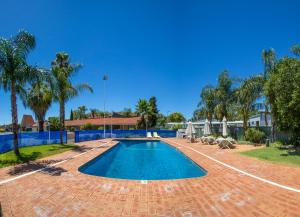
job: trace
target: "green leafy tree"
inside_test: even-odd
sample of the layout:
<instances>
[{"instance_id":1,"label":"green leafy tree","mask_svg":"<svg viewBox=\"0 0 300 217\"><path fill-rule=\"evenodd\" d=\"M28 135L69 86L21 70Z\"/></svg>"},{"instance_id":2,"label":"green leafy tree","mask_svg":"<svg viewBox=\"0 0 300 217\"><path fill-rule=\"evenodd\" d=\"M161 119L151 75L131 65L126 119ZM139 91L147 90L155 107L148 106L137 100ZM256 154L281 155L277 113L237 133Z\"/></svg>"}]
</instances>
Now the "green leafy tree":
<instances>
[{"instance_id":1,"label":"green leafy tree","mask_svg":"<svg viewBox=\"0 0 300 217\"><path fill-rule=\"evenodd\" d=\"M205 119L207 117L206 114L206 108L202 106L201 107L196 109L193 113L192 121L198 121L202 119ZM199 102L199 106L201 105Z\"/></svg>"},{"instance_id":2,"label":"green leafy tree","mask_svg":"<svg viewBox=\"0 0 300 217\"><path fill-rule=\"evenodd\" d=\"M17 156L21 156L20 155L18 144L18 123L17 100L17 95L21 89L31 77L29 71L27 70L28 66L26 60L29 53L35 46L35 37L29 33L25 31L20 31L17 35L12 37L8 39L0 38L0 85L4 90L6 92L10 92L11 104L12 125L13 137L14 152Z\"/></svg>"},{"instance_id":3,"label":"green leafy tree","mask_svg":"<svg viewBox=\"0 0 300 217\"><path fill-rule=\"evenodd\" d=\"M167 117L165 116L161 113L160 112L157 116L157 126L164 128L166 127L167 121Z\"/></svg>"},{"instance_id":4,"label":"green leafy tree","mask_svg":"<svg viewBox=\"0 0 300 217\"><path fill-rule=\"evenodd\" d=\"M63 145L63 131L65 128L65 103L70 100L74 97L78 95L81 91L86 90L93 92L92 88L87 84L79 84L75 86L71 83L71 78L74 74L81 66L77 64L71 64L70 61L69 54L61 52L56 54L56 58L52 63L52 74L54 78L51 85L53 94L55 100L59 102L60 118L60 141Z\"/></svg>"},{"instance_id":5,"label":"green leafy tree","mask_svg":"<svg viewBox=\"0 0 300 217\"><path fill-rule=\"evenodd\" d=\"M141 118L139 122L138 123L138 128L142 129L146 129L148 124L148 116L150 111L149 104L146 99L139 99L139 100L136 106L136 112Z\"/></svg>"},{"instance_id":6,"label":"green leafy tree","mask_svg":"<svg viewBox=\"0 0 300 217\"><path fill-rule=\"evenodd\" d=\"M50 130L53 131L58 131L60 128L60 121L58 117L49 117L48 119L50 126Z\"/></svg>"},{"instance_id":7,"label":"green leafy tree","mask_svg":"<svg viewBox=\"0 0 300 217\"><path fill-rule=\"evenodd\" d=\"M218 83L215 92L215 97L217 101L215 109L216 118L221 121L222 120L224 116L228 118L229 114L229 105L235 101L234 96L233 81L234 83L235 79L229 77L229 72L225 70L219 75L218 79Z\"/></svg>"},{"instance_id":8,"label":"green leafy tree","mask_svg":"<svg viewBox=\"0 0 300 217\"><path fill-rule=\"evenodd\" d=\"M264 49L262 52L262 59L264 66L264 78L265 82L268 80L270 72L273 68L276 62L276 54L274 49L272 48L268 49ZM265 111L264 116L265 122L265 126L268 126L267 115L269 112L269 105L268 101L271 101L268 99L266 99L265 104Z\"/></svg>"},{"instance_id":9,"label":"green leafy tree","mask_svg":"<svg viewBox=\"0 0 300 217\"><path fill-rule=\"evenodd\" d=\"M30 84L29 88L25 89L21 94L21 97L23 101L25 107L29 107L34 113L38 121L39 131L39 132L43 132L44 130L44 122L46 114L51 105L53 97L52 96L52 92L50 88L49 81L49 73L45 70L37 68L32 69L32 70L35 75L33 79L29 82Z\"/></svg>"},{"instance_id":10,"label":"green leafy tree","mask_svg":"<svg viewBox=\"0 0 300 217\"><path fill-rule=\"evenodd\" d=\"M300 83L300 63L299 59L286 57L277 62L272 70L271 70L269 78L265 86L265 91L270 103L272 107L272 113L273 121L276 125L279 130L286 131L292 134L293 144L300 145Z\"/></svg>"},{"instance_id":11,"label":"green leafy tree","mask_svg":"<svg viewBox=\"0 0 300 217\"><path fill-rule=\"evenodd\" d=\"M96 118L98 116L99 110L97 109L90 109L90 117L92 118Z\"/></svg>"},{"instance_id":12,"label":"green leafy tree","mask_svg":"<svg viewBox=\"0 0 300 217\"><path fill-rule=\"evenodd\" d=\"M200 111L205 114L205 117L209 120L210 124L214 116L215 108L217 104L217 100L216 97L217 91L213 86L207 85L202 90L200 96L201 96L201 100L198 106L199 106Z\"/></svg>"},{"instance_id":13,"label":"green leafy tree","mask_svg":"<svg viewBox=\"0 0 300 217\"><path fill-rule=\"evenodd\" d=\"M70 116L70 120L74 120L74 114L72 109L71 108Z\"/></svg>"},{"instance_id":14,"label":"green leafy tree","mask_svg":"<svg viewBox=\"0 0 300 217\"><path fill-rule=\"evenodd\" d=\"M168 117L168 121L170 122L174 122L178 123L186 121L185 120L185 118L183 114L179 112L173 112L175 113L171 113Z\"/></svg>"},{"instance_id":15,"label":"green leafy tree","mask_svg":"<svg viewBox=\"0 0 300 217\"><path fill-rule=\"evenodd\" d=\"M156 96L155 98L154 96L149 99L149 118L148 116L149 122L149 127L155 127L157 124L157 122L159 111L157 107L157 103Z\"/></svg>"},{"instance_id":16,"label":"green leafy tree","mask_svg":"<svg viewBox=\"0 0 300 217\"><path fill-rule=\"evenodd\" d=\"M175 130L176 131L183 128L184 127L180 124L176 124L172 126L171 129L171 130Z\"/></svg>"},{"instance_id":17,"label":"green leafy tree","mask_svg":"<svg viewBox=\"0 0 300 217\"><path fill-rule=\"evenodd\" d=\"M78 108L78 112L79 118L80 120L85 119L86 119L86 115L87 117L86 113L88 109L87 110L86 106L79 106Z\"/></svg>"},{"instance_id":18,"label":"green leafy tree","mask_svg":"<svg viewBox=\"0 0 300 217\"><path fill-rule=\"evenodd\" d=\"M130 117L135 116L134 112L132 112L131 108L125 108L119 113L122 115L126 117Z\"/></svg>"},{"instance_id":19,"label":"green leafy tree","mask_svg":"<svg viewBox=\"0 0 300 217\"><path fill-rule=\"evenodd\" d=\"M248 127L247 123L253 106L252 106L256 99L262 95L264 83L264 78L260 76L255 76L247 79L243 80L240 86L236 91L236 96L239 108L239 110L243 118L243 125L244 131L245 133Z\"/></svg>"},{"instance_id":20,"label":"green leafy tree","mask_svg":"<svg viewBox=\"0 0 300 217\"><path fill-rule=\"evenodd\" d=\"M299 56L300 56L300 43L299 43L297 44L296 44L291 47L291 51L292 51L294 55Z\"/></svg>"},{"instance_id":21,"label":"green leafy tree","mask_svg":"<svg viewBox=\"0 0 300 217\"><path fill-rule=\"evenodd\" d=\"M97 129L97 126L92 125L91 123L88 123L80 127L81 130L92 130Z\"/></svg>"}]
</instances>

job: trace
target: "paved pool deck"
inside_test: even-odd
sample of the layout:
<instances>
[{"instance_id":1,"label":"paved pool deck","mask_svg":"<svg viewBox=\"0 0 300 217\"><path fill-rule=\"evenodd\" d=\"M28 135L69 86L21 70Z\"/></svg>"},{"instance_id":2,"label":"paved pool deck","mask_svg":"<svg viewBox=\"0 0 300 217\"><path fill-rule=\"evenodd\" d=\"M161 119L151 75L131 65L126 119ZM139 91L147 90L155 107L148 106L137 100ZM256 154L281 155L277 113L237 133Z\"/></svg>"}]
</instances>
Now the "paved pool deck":
<instances>
[{"instance_id":1,"label":"paved pool deck","mask_svg":"<svg viewBox=\"0 0 300 217\"><path fill-rule=\"evenodd\" d=\"M248 145L238 145L235 150L221 150L216 146L205 145L200 143L189 143L185 140L172 138L163 140L176 147L209 172L205 177L164 181L150 181L146 182L112 179L87 175L79 172L77 168L117 143L109 140L94 141L79 143L80 149L70 151L27 164L0 169L0 199L3 216L105 216L109 217L116 216L150 216L181 216L185 217L204 216L300 216L300 194L296 191L300 189L300 168L286 165L272 163L242 156L235 152L256 148ZM28 175L28 172L39 170Z\"/></svg>"}]
</instances>

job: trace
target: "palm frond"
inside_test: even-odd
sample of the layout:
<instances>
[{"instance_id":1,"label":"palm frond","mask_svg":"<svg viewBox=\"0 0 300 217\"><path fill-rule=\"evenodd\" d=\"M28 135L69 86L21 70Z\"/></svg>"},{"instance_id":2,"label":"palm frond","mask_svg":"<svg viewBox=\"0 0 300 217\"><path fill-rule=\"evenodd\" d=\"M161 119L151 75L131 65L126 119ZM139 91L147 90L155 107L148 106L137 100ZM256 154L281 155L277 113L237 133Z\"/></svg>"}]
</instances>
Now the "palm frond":
<instances>
[{"instance_id":1,"label":"palm frond","mask_svg":"<svg viewBox=\"0 0 300 217\"><path fill-rule=\"evenodd\" d=\"M80 92L84 91L85 90L89 91L89 92L93 93L93 90L91 86L86 83L81 83L83 84L79 84L75 86L75 89L79 91Z\"/></svg>"}]
</instances>

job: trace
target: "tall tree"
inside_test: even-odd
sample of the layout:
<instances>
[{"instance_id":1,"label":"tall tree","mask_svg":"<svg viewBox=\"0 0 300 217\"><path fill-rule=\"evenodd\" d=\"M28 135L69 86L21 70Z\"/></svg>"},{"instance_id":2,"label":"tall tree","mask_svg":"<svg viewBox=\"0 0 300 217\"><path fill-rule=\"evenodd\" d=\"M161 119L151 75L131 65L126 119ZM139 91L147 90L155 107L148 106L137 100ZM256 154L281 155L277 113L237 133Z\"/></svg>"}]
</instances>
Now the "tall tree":
<instances>
[{"instance_id":1,"label":"tall tree","mask_svg":"<svg viewBox=\"0 0 300 217\"><path fill-rule=\"evenodd\" d=\"M300 145L300 83L300 60L295 58L285 57L277 62L274 67L270 72L270 76L265 86L265 91L267 96L271 96L269 101L272 107L272 115L273 121L279 129L279 130L286 131L292 134L293 143L296 145Z\"/></svg>"},{"instance_id":2,"label":"tall tree","mask_svg":"<svg viewBox=\"0 0 300 217\"><path fill-rule=\"evenodd\" d=\"M215 108L216 118L221 121L222 120L224 116L228 118L228 108L230 104L234 101L234 96L233 91L234 93L233 87L233 83L235 79L229 77L229 72L226 70L219 75L218 79L218 83L216 89L215 95L217 102L217 104Z\"/></svg>"},{"instance_id":3,"label":"tall tree","mask_svg":"<svg viewBox=\"0 0 300 217\"><path fill-rule=\"evenodd\" d=\"M149 127L154 127L156 126L158 117L159 111L157 107L157 103L156 96L155 98L154 96L149 99Z\"/></svg>"},{"instance_id":4,"label":"tall tree","mask_svg":"<svg viewBox=\"0 0 300 217\"><path fill-rule=\"evenodd\" d=\"M292 53L297 56L300 56L300 43L293 45L291 48Z\"/></svg>"},{"instance_id":5,"label":"tall tree","mask_svg":"<svg viewBox=\"0 0 300 217\"><path fill-rule=\"evenodd\" d=\"M274 49L272 48L268 49L263 49L262 54L262 59L264 66L264 79L266 83L269 77L270 72L273 68L275 64L276 60L276 54ZM265 102L265 113L264 111L265 126L268 126L267 115L269 112L269 105L268 101L270 101L270 99L266 99Z\"/></svg>"},{"instance_id":6,"label":"tall tree","mask_svg":"<svg viewBox=\"0 0 300 217\"><path fill-rule=\"evenodd\" d=\"M174 112L170 114L167 118L169 122L178 122L176 123L184 122L185 120L185 118L183 114L179 112Z\"/></svg>"},{"instance_id":7,"label":"tall tree","mask_svg":"<svg viewBox=\"0 0 300 217\"><path fill-rule=\"evenodd\" d=\"M21 93L21 97L23 101L25 107L29 107L34 113L38 121L39 131L39 132L43 132L44 130L44 122L46 114L46 113L51 105L53 99L49 81L49 72L45 70L37 68L33 68L31 69L35 75L29 83L29 88L27 88Z\"/></svg>"},{"instance_id":8,"label":"tall tree","mask_svg":"<svg viewBox=\"0 0 300 217\"><path fill-rule=\"evenodd\" d=\"M90 117L92 118L96 118L98 115L98 111L99 113L98 109L90 109Z\"/></svg>"},{"instance_id":9,"label":"tall tree","mask_svg":"<svg viewBox=\"0 0 300 217\"><path fill-rule=\"evenodd\" d=\"M263 77L259 76L256 76L243 80L240 86L236 91L237 100L240 112L243 118L243 125L244 131L246 131L248 127L247 123L249 118L250 113L253 107L254 106L252 106L256 99L261 96L263 89L264 84L264 80Z\"/></svg>"},{"instance_id":10,"label":"tall tree","mask_svg":"<svg viewBox=\"0 0 300 217\"><path fill-rule=\"evenodd\" d=\"M87 109L86 106L79 106L77 110L78 110L79 119L81 120L86 118L86 113Z\"/></svg>"},{"instance_id":11,"label":"tall tree","mask_svg":"<svg viewBox=\"0 0 300 217\"><path fill-rule=\"evenodd\" d=\"M21 89L30 78L30 74L27 70L28 66L26 60L29 53L35 46L35 37L29 33L25 31L20 31L17 35L12 37L8 39L0 38L0 84L4 89L5 92L10 92L11 96L11 105L12 125L13 137L14 153L18 156L20 156L18 145L18 123L17 100L17 95Z\"/></svg>"},{"instance_id":12,"label":"tall tree","mask_svg":"<svg viewBox=\"0 0 300 217\"><path fill-rule=\"evenodd\" d=\"M139 122L138 123L138 128L145 129L147 128L148 122L149 109L149 105L146 99L139 99L139 100L136 106L136 112L141 118Z\"/></svg>"},{"instance_id":13,"label":"tall tree","mask_svg":"<svg viewBox=\"0 0 300 217\"><path fill-rule=\"evenodd\" d=\"M193 113L192 121L198 121L202 119L205 119L207 117L206 114L206 108L201 105L201 101L198 105L198 107Z\"/></svg>"},{"instance_id":14,"label":"tall tree","mask_svg":"<svg viewBox=\"0 0 300 217\"><path fill-rule=\"evenodd\" d=\"M71 108L70 116L70 120L74 120L74 114L72 109Z\"/></svg>"},{"instance_id":15,"label":"tall tree","mask_svg":"<svg viewBox=\"0 0 300 217\"><path fill-rule=\"evenodd\" d=\"M126 117L130 117L135 115L134 114L131 109L132 108L124 108L120 113Z\"/></svg>"},{"instance_id":16,"label":"tall tree","mask_svg":"<svg viewBox=\"0 0 300 217\"><path fill-rule=\"evenodd\" d=\"M201 100L198 106L201 111L205 113L206 118L209 120L210 124L214 116L214 114L215 108L217 104L216 97L216 90L213 86L207 85L202 90L200 96L201 96Z\"/></svg>"},{"instance_id":17,"label":"tall tree","mask_svg":"<svg viewBox=\"0 0 300 217\"><path fill-rule=\"evenodd\" d=\"M166 127L167 121L167 117L165 116L161 113L159 113L157 117L157 126L164 128Z\"/></svg>"},{"instance_id":18,"label":"tall tree","mask_svg":"<svg viewBox=\"0 0 300 217\"><path fill-rule=\"evenodd\" d=\"M70 59L68 53L61 52L56 54L55 60L51 63L52 67L52 74L54 78L51 86L53 94L55 100L59 102L60 112L60 143L63 144L63 131L65 128L65 103L71 99L76 96L83 90L87 90L93 92L92 88L87 84L85 83L74 86L71 81L71 78L74 74L81 66L77 64L71 64Z\"/></svg>"}]
</instances>

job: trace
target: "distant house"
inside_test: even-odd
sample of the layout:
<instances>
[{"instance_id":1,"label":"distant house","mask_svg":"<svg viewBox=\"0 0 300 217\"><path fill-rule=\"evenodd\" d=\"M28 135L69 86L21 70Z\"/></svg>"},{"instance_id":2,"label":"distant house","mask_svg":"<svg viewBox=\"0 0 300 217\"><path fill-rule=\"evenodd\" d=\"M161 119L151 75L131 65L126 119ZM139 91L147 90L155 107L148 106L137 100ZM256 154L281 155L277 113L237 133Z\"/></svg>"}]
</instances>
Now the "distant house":
<instances>
[{"instance_id":1,"label":"distant house","mask_svg":"<svg viewBox=\"0 0 300 217\"><path fill-rule=\"evenodd\" d=\"M111 126L113 130L114 129L125 129L123 130L131 129L137 129L137 125L139 120L140 120L140 117L127 117L129 118L123 117L109 117L105 118L97 118L78 120L66 120L64 125L68 128L72 128L78 130L80 129L80 127L86 124L92 124L92 125L100 128L105 126L106 124L106 128L110 129Z\"/></svg>"},{"instance_id":2,"label":"distant house","mask_svg":"<svg viewBox=\"0 0 300 217\"><path fill-rule=\"evenodd\" d=\"M103 128L105 123L107 129L110 129L111 126L114 129L125 129L123 130L132 129L137 129L137 125L139 120L140 120L140 117L131 117L127 118L118 116L120 117L108 117L104 119L105 118L93 118L78 120L67 120L65 121L65 125L66 129L71 130L69 129L76 130L80 130L81 127L87 124L91 124L92 125L96 127L94 128ZM32 126L32 131L38 131L38 124L36 121ZM44 121L44 131L47 131L49 126L48 125L48 121Z\"/></svg>"},{"instance_id":3,"label":"distant house","mask_svg":"<svg viewBox=\"0 0 300 217\"><path fill-rule=\"evenodd\" d=\"M39 126L38 122L35 122L32 127L32 131L39 131ZM43 129L44 128L43 130L46 131L48 130L48 121L45 120L44 123Z\"/></svg>"},{"instance_id":4,"label":"distant house","mask_svg":"<svg viewBox=\"0 0 300 217\"><path fill-rule=\"evenodd\" d=\"M33 127L34 123L35 123L33 118L32 115L25 115L27 114L23 115L21 123L21 130L24 131L33 131Z\"/></svg>"},{"instance_id":5,"label":"distant house","mask_svg":"<svg viewBox=\"0 0 300 217\"><path fill-rule=\"evenodd\" d=\"M251 116L248 121L248 126L253 127L259 127L270 126L272 125L272 121L270 111L270 106L268 106L268 112L266 116L267 122L267 126L265 120L266 107L265 103L266 101L265 97L259 97L252 106L252 109L256 111L257 111L258 114Z\"/></svg>"},{"instance_id":6,"label":"distant house","mask_svg":"<svg viewBox=\"0 0 300 217\"><path fill-rule=\"evenodd\" d=\"M262 127L266 126L265 117L265 112L261 112L258 114L250 117L248 121L248 126L253 127ZM272 119L270 113L268 113L266 117L267 119L267 126L271 126L272 124Z\"/></svg>"}]
</instances>

